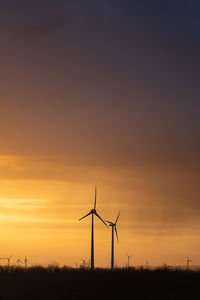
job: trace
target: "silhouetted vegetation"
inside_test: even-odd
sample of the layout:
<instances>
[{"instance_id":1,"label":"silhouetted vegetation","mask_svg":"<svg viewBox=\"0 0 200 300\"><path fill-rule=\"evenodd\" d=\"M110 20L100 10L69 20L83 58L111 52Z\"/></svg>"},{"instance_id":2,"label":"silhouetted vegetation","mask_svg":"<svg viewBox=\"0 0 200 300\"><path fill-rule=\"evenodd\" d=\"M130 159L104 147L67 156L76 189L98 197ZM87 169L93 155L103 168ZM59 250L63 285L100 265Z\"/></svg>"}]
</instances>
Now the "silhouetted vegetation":
<instances>
[{"instance_id":1,"label":"silhouetted vegetation","mask_svg":"<svg viewBox=\"0 0 200 300\"><path fill-rule=\"evenodd\" d=\"M9 299L44 299L82 299L83 297L87 299L137 299L171 299L198 299L200 288L200 271L184 271L180 269L173 269L166 266L159 269L152 270L148 269L136 269L132 268L126 269L118 269L113 272L105 269L96 269L94 272L87 269L73 269L66 267L61 268L52 266L53 267L44 268L40 266L27 268L14 268L0 267L0 300Z\"/></svg>"}]
</instances>

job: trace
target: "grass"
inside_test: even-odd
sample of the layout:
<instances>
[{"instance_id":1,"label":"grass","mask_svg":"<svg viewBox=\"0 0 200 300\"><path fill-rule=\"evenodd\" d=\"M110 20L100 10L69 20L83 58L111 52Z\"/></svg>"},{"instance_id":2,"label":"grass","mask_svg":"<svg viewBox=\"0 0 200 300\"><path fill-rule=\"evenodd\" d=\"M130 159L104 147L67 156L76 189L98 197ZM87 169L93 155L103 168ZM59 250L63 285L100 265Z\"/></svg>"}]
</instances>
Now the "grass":
<instances>
[{"instance_id":1,"label":"grass","mask_svg":"<svg viewBox=\"0 0 200 300\"><path fill-rule=\"evenodd\" d=\"M66 267L61 268L55 267L44 268L39 266L27 268L10 268L0 267L0 300L4 300L17 299L21 300L25 299L29 300L34 299L80 299L84 298L89 299L133 299L137 300L144 299L158 299L163 300L168 299L173 300L184 299L191 300L200 298L200 271L184 271L180 269L172 269L168 267L159 268L154 270L142 269L118 269L113 272L106 269L97 269L93 272L86 269L73 269Z\"/></svg>"}]
</instances>

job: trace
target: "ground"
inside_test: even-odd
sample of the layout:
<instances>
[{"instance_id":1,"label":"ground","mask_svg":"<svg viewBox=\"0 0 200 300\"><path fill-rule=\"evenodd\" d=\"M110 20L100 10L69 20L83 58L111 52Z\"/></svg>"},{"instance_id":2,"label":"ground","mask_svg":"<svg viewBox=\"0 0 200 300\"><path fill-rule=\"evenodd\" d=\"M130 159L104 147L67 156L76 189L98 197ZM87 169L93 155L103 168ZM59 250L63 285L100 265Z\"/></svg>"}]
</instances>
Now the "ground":
<instances>
[{"instance_id":1,"label":"ground","mask_svg":"<svg viewBox=\"0 0 200 300\"><path fill-rule=\"evenodd\" d=\"M38 266L26 269L24 268L0 268L0 299L4 300L17 299L15 300L32 299L82 299L83 297L87 299L134 299L138 300L143 299L158 299L163 300L168 299L172 300L185 299L199 299L200 293L200 271L186 271L178 269L162 268L154 270L144 269L118 269L113 272L105 269L99 269L92 271L85 269L71 269L67 267L61 268L55 267L43 268Z\"/></svg>"}]
</instances>

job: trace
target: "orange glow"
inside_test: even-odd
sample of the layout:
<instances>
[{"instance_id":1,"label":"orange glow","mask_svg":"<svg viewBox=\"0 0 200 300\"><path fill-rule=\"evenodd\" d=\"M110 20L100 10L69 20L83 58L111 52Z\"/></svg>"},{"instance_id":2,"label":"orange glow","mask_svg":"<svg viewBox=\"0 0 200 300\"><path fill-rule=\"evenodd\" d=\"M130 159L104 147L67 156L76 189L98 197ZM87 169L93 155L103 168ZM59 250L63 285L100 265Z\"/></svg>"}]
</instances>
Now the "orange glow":
<instances>
[{"instance_id":1,"label":"orange glow","mask_svg":"<svg viewBox=\"0 0 200 300\"><path fill-rule=\"evenodd\" d=\"M138 177L131 173L130 170L121 168L120 171L123 176L119 177L119 169L108 168L103 170L96 168L79 166L73 167L54 159L37 159L30 157L0 156L1 179L0 194L0 229L2 254L5 256L9 254L28 256L33 263L49 263L53 261L74 266L80 263L81 258L90 257L90 217L78 223L78 219L92 207L94 199L94 184L96 183L98 188L97 201L97 208L100 215L105 219L114 220L118 211L121 211L118 228L120 242L116 246L116 263L121 266L126 264L128 253L133 255L132 264L137 265L144 265L147 260L149 264L155 265L164 263L177 264L184 264L185 255L189 253L198 260L198 252L199 242L197 242L198 230L198 216L193 212L191 220L184 221L184 211L180 211L183 217L177 215L177 209L175 205L171 206L170 201L168 207L162 203L156 195L157 189L149 190L148 174L138 168L137 171ZM98 266L110 266L110 245L111 231L95 219L95 261ZM157 176L155 170L154 177L149 178L152 188L157 180L162 181ZM95 183L91 184L91 178L95 178ZM133 181L127 181L131 174ZM169 223L167 213L172 218ZM69 180L68 172L73 173ZM147 188L141 189L141 185Z\"/></svg>"}]
</instances>

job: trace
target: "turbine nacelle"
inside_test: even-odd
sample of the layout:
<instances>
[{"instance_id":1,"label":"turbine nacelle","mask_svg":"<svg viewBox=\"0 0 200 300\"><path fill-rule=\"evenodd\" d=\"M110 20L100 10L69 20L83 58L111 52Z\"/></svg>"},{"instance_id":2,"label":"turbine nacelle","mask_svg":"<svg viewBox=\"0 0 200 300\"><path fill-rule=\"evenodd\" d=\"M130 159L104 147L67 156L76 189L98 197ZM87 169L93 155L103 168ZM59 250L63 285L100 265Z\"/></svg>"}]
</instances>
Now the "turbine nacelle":
<instances>
[{"instance_id":1,"label":"turbine nacelle","mask_svg":"<svg viewBox=\"0 0 200 300\"><path fill-rule=\"evenodd\" d=\"M107 228L108 227L106 223L104 221L99 215L96 210L96 199L97 191L95 186L95 194L94 207L95 208L91 209L91 211L87 214L81 218L80 217L79 221L92 214L96 215L104 224Z\"/></svg>"},{"instance_id":2,"label":"turbine nacelle","mask_svg":"<svg viewBox=\"0 0 200 300\"><path fill-rule=\"evenodd\" d=\"M120 212L119 212L116 219L115 223L111 222L106 220L105 222L109 224L109 225L111 228L112 226L115 231L116 237L117 237L117 241L119 241L118 236L116 225L119 218Z\"/></svg>"}]
</instances>

